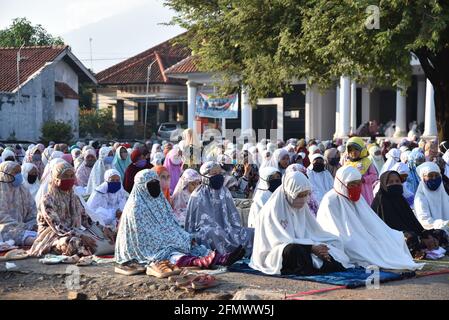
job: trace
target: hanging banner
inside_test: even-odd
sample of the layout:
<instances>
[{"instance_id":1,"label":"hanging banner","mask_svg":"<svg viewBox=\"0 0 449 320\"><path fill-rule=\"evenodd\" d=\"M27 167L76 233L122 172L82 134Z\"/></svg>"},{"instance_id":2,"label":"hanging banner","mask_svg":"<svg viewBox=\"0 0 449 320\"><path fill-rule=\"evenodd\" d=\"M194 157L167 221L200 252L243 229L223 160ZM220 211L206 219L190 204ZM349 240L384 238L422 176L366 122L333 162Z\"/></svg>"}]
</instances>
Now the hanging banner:
<instances>
[{"instance_id":1,"label":"hanging banner","mask_svg":"<svg viewBox=\"0 0 449 320\"><path fill-rule=\"evenodd\" d=\"M198 93L196 97L196 116L200 117L215 118L238 119L238 94L229 95L229 96L221 98L212 98L207 95L202 93Z\"/></svg>"}]
</instances>

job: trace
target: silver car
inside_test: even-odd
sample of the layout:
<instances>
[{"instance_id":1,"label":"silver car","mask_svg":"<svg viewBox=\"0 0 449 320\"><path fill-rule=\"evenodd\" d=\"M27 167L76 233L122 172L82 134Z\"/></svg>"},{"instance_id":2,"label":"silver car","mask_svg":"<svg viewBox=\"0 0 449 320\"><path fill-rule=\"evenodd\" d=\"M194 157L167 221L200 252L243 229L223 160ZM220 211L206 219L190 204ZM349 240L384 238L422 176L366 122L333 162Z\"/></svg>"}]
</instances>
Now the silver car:
<instances>
[{"instance_id":1,"label":"silver car","mask_svg":"<svg viewBox=\"0 0 449 320\"><path fill-rule=\"evenodd\" d=\"M157 132L158 137L162 140L169 140L173 142L177 142L178 140L178 136L181 136L183 131L187 128L187 123L183 122L168 122L166 123L161 123L158 129L158 134Z\"/></svg>"}]
</instances>

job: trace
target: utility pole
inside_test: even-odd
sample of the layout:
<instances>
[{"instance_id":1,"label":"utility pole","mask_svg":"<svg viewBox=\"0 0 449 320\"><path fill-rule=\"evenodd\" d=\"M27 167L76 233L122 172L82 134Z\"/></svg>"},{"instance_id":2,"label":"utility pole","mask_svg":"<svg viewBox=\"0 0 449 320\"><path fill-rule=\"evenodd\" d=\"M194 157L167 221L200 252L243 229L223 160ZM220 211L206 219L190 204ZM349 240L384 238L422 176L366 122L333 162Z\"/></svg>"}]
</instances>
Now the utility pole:
<instances>
[{"instance_id":1,"label":"utility pole","mask_svg":"<svg viewBox=\"0 0 449 320\"><path fill-rule=\"evenodd\" d=\"M144 129L144 144L146 140L147 116L148 108L149 89L149 81L151 68L152 66L157 60L154 60L148 67L147 71L147 75L146 94L145 110Z\"/></svg>"},{"instance_id":2,"label":"utility pole","mask_svg":"<svg viewBox=\"0 0 449 320\"><path fill-rule=\"evenodd\" d=\"M90 58L91 70L93 73L93 65L92 50L92 40L93 40L90 36L89 40L90 48Z\"/></svg>"},{"instance_id":3,"label":"utility pole","mask_svg":"<svg viewBox=\"0 0 449 320\"><path fill-rule=\"evenodd\" d=\"M21 55L21 51L25 45L25 42L19 49L17 53L17 102L21 103L20 102L20 62L22 59Z\"/></svg>"}]
</instances>

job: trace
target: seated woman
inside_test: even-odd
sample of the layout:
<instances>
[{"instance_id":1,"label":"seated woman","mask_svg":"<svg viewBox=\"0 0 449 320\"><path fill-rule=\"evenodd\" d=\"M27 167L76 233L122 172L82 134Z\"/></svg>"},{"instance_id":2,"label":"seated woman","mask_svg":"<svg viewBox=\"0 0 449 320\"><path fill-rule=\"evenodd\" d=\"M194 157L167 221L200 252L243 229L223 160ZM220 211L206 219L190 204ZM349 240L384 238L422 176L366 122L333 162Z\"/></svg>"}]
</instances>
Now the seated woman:
<instances>
[{"instance_id":1,"label":"seated woman","mask_svg":"<svg viewBox=\"0 0 449 320\"><path fill-rule=\"evenodd\" d=\"M210 161L203 164L200 169L200 173L203 177L203 184L193 192L187 207L187 211L185 227L186 231L193 234L199 244L203 244L212 249L216 249L220 253L230 252L242 245L248 255L252 253L252 248L254 232L253 228L246 228L242 226L241 218L232 198L231 194L227 188L223 186L224 179L220 165L216 162Z\"/></svg>"},{"instance_id":2,"label":"seated woman","mask_svg":"<svg viewBox=\"0 0 449 320\"><path fill-rule=\"evenodd\" d=\"M413 208L415 194L408 190L406 182L410 173L410 170L408 166L404 163L400 162L400 163L395 164L391 170L391 171L395 171L398 172L403 186L403 196L406 200L410 207Z\"/></svg>"},{"instance_id":3,"label":"seated woman","mask_svg":"<svg viewBox=\"0 0 449 320\"><path fill-rule=\"evenodd\" d=\"M83 161L81 162L76 170L77 185L80 187L86 188L88 184L89 179L92 169L94 166L97 159L95 150L90 148L86 148L86 150L82 152Z\"/></svg>"},{"instance_id":4,"label":"seated woman","mask_svg":"<svg viewBox=\"0 0 449 320\"><path fill-rule=\"evenodd\" d=\"M17 162L5 161L0 164L0 237L3 241L14 240L16 246L31 246L37 236L36 211L36 207L33 198L27 188L22 184L23 180L20 166Z\"/></svg>"},{"instance_id":5,"label":"seated woman","mask_svg":"<svg viewBox=\"0 0 449 320\"><path fill-rule=\"evenodd\" d=\"M242 258L244 252L240 246L230 254L218 254L197 243L192 236L180 227L176 220L172 208L161 192L160 181L157 173L152 170L143 170L135 175L134 187L125 206L118 231L115 253L115 258L118 265L115 270L117 273L128 274L135 274L141 272L141 265L168 260L180 267L194 266L207 267L214 265L229 265Z\"/></svg>"},{"instance_id":6,"label":"seated woman","mask_svg":"<svg viewBox=\"0 0 449 320\"><path fill-rule=\"evenodd\" d=\"M38 206L37 222L38 224L38 235L30 250L30 255L35 256L41 256L48 253L52 253L61 255L82 257L82 256L109 254L113 252L114 235L110 229L106 228L94 228L79 199L75 194L72 189L75 182L75 174L74 169L68 162L63 161L57 163L52 167L51 174L51 179L48 186L48 192L44 194Z\"/></svg>"},{"instance_id":7,"label":"seated woman","mask_svg":"<svg viewBox=\"0 0 449 320\"><path fill-rule=\"evenodd\" d=\"M307 176L309 179L312 186L312 193L314 198L319 204L323 197L328 191L332 189L333 182L333 178L330 172L325 169L325 165L324 158L321 154L316 153L309 156L311 164L307 170Z\"/></svg>"},{"instance_id":8,"label":"seated woman","mask_svg":"<svg viewBox=\"0 0 449 320\"><path fill-rule=\"evenodd\" d=\"M392 229L386 225L372 209L361 195L362 181L362 176L358 170L351 166L344 166L337 171L334 188L326 194L321 203L317 216L317 221L323 229L333 234L343 241L345 251L355 265L363 267L374 265L386 269L401 269L416 270L423 266L414 262L406 244L403 233Z\"/></svg>"},{"instance_id":9,"label":"seated woman","mask_svg":"<svg viewBox=\"0 0 449 320\"><path fill-rule=\"evenodd\" d=\"M125 205L127 198L127 194L122 187L122 184L119 172L114 169L110 169L105 172L104 179L106 181L96 188L87 201L87 205L90 210L92 219L104 226L109 226L113 229L116 229L119 220Z\"/></svg>"},{"instance_id":10,"label":"seated woman","mask_svg":"<svg viewBox=\"0 0 449 320\"><path fill-rule=\"evenodd\" d=\"M290 163L290 157L286 149L278 149L273 152L271 157L270 160L262 164L262 168L265 167L273 167L277 169L281 172L281 176L282 175L284 174L286 169Z\"/></svg>"},{"instance_id":11,"label":"seated woman","mask_svg":"<svg viewBox=\"0 0 449 320\"><path fill-rule=\"evenodd\" d=\"M161 165L160 166L156 166L151 169L156 172L158 175L160 180L160 184L163 195L165 196L167 200L172 206L173 208L173 202L170 195L170 183L171 177L169 172L167 168Z\"/></svg>"},{"instance_id":12,"label":"seated woman","mask_svg":"<svg viewBox=\"0 0 449 320\"><path fill-rule=\"evenodd\" d=\"M442 184L442 178L440 168L434 162L425 162L418 167L417 171L421 179L415 197L414 205L416 217L423 227L428 230L433 229L442 229L449 233L449 198Z\"/></svg>"},{"instance_id":13,"label":"seated woman","mask_svg":"<svg viewBox=\"0 0 449 320\"><path fill-rule=\"evenodd\" d=\"M30 163L24 163L21 170L23 178L23 184L28 191L30 192L33 199L34 199L39 189L40 185L39 175L37 167L34 164Z\"/></svg>"},{"instance_id":14,"label":"seated woman","mask_svg":"<svg viewBox=\"0 0 449 320\"><path fill-rule=\"evenodd\" d=\"M233 190L229 188L231 192L235 198L242 198L242 197L247 199L252 197L255 191L255 189L259 180L259 172L258 168L254 163L248 151L244 150L239 156L240 160L239 163L234 166L231 173L237 182L236 188Z\"/></svg>"},{"instance_id":15,"label":"seated woman","mask_svg":"<svg viewBox=\"0 0 449 320\"><path fill-rule=\"evenodd\" d=\"M86 189L86 195L90 195L100 184L104 182L104 175L105 171L112 168L113 155L111 147L102 147L99 151L99 156L92 169L88 182Z\"/></svg>"},{"instance_id":16,"label":"seated woman","mask_svg":"<svg viewBox=\"0 0 449 320\"><path fill-rule=\"evenodd\" d=\"M275 190L281 185L281 175L279 170L275 168L271 167L266 167L260 170L260 178L253 199L249 213L248 220L248 227L253 228L257 226L258 222L259 212Z\"/></svg>"},{"instance_id":17,"label":"seated woman","mask_svg":"<svg viewBox=\"0 0 449 320\"><path fill-rule=\"evenodd\" d=\"M420 183L420 179L416 169L420 165L425 162L425 156L421 149L419 148L415 148L410 152L408 156L408 160L407 164L410 170L410 173L407 179L406 184L407 189L411 191L414 194L416 194L418 187Z\"/></svg>"},{"instance_id":18,"label":"seated woman","mask_svg":"<svg viewBox=\"0 0 449 320\"><path fill-rule=\"evenodd\" d=\"M122 181L124 180L125 172L127 168L131 163L131 159L129 154L126 148L122 146L118 146L114 155L113 163L113 168L117 170L120 174L120 177Z\"/></svg>"},{"instance_id":19,"label":"seated woman","mask_svg":"<svg viewBox=\"0 0 449 320\"><path fill-rule=\"evenodd\" d=\"M301 172L289 172L284 176L282 185L274 192L259 214L259 224L256 226L253 253L251 258L250 267L267 274L283 274L310 275L320 273L343 271L347 268L353 267L349 261L349 257L344 253L342 244L336 236L326 232L320 227L311 214L307 205L307 199L311 192L311 185L307 178Z\"/></svg>"},{"instance_id":20,"label":"seated woman","mask_svg":"<svg viewBox=\"0 0 449 320\"><path fill-rule=\"evenodd\" d=\"M318 211L319 205L318 201L314 197L313 193L311 193L308 198L307 203L310 211L313 215L315 218ZM307 172L307 168L300 164L291 164L286 170L286 174L290 172L299 172L303 173L308 179Z\"/></svg>"},{"instance_id":21,"label":"seated woman","mask_svg":"<svg viewBox=\"0 0 449 320\"><path fill-rule=\"evenodd\" d=\"M170 194L173 194L175 188L181 176L182 172L183 163L182 162L182 151L177 147L176 147L172 149L167 153L166 158L163 165L167 169L170 176L171 177L169 189Z\"/></svg>"},{"instance_id":22,"label":"seated woman","mask_svg":"<svg viewBox=\"0 0 449 320\"><path fill-rule=\"evenodd\" d=\"M198 172L192 169L186 169L183 173L180 179L177 184L173 194L173 207L176 218L180 225L184 226L185 222L187 207L188 202L193 191L200 185L201 181L201 177Z\"/></svg>"},{"instance_id":23,"label":"seated woman","mask_svg":"<svg viewBox=\"0 0 449 320\"><path fill-rule=\"evenodd\" d=\"M24 159L24 160L23 164L28 163L34 164L38 171L39 180L41 178L45 167L42 161L42 153L38 146L34 146L27 155Z\"/></svg>"},{"instance_id":24,"label":"seated woman","mask_svg":"<svg viewBox=\"0 0 449 320\"><path fill-rule=\"evenodd\" d=\"M141 150L135 149L131 154L130 158L132 163L126 168L124 178L123 185L125 190L129 193L131 193L134 183L134 178L137 173L142 170L146 169L150 169L154 166L148 163L145 157Z\"/></svg>"},{"instance_id":25,"label":"seated woman","mask_svg":"<svg viewBox=\"0 0 449 320\"><path fill-rule=\"evenodd\" d=\"M368 153L364 142L361 138L357 137L353 137L348 140L346 145L347 151L347 159L344 164L351 166L355 168L359 171L362 176L361 178L362 184L362 194L367 203L371 205L374 197L373 190L373 186L374 182L378 180L378 175L374 165L373 165L368 157Z\"/></svg>"}]
</instances>

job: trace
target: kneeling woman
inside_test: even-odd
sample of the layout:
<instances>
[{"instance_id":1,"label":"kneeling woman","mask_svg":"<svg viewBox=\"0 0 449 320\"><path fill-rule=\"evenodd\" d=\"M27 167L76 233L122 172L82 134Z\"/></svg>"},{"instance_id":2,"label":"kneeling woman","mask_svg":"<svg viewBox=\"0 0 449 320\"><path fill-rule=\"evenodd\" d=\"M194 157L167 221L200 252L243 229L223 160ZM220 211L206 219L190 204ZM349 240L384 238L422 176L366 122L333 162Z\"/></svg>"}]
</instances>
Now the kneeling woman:
<instances>
[{"instance_id":1,"label":"kneeling woman","mask_svg":"<svg viewBox=\"0 0 449 320\"><path fill-rule=\"evenodd\" d=\"M179 267L194 266L208 267L213 264L220 265L230 265L242 257L244 253L241 247L230 254L217 254L203 246L197 244L190 234L181 228L176 219L171 206L161 191L160 180L156 172L152 170L146 169L137 173L134 179L134 186L123 212L119 226L115 251L116 262L119 264L116 269L117 273L128 274L140 273L141 265L161 262L167 260Z\"/></svg>"},{"instance_id":2,"label":"kneeling woman","mask_svg":"<svg viewBox=\"0 0 449 320\"><path fill-rule=\"evenodd\" d=\"M251 258L250 267L267 274L287 274L306 275L342 271L352 266L349 261L349 257L344 253L342 244L337 237L324 231L315 220L307 205L307 199L311 192L311 186L309 181L301 172L290 172L284 176L283 183L274 193L262 209L259 216L259 224L255 230L255 236L253 254Z\"/></svg>"},{"instance_id":3,"label":"kneeling woman","mask_svg":"<svg viewBox=\"0 0 449 320\"><path fill-rule=\"evenodd\" d=\"M200 174L204 177L203 184L192 193L187 209L185 228L188 232L194 234L198 242L212 249L216 249L219 253L223 253L235 250L241 245L246 251L247 255L251 255L254 233L254 229L243 227L239 213L234 203L231 193L227 188L223 186L224 178L219 163L212 161L208 161L201 166L200 170Z\"/></svg>"},{"instance_id":4,"label":"kneeling woman","mask_svg":"<svg viewBox=\"0 0 449 320\"><path fill-rule=\"evenodd\" d=\"M76 255L79 257L93 255L110 254L113 250L111 250L114 236L111 230L104 228L99 229L93 225L79 199L72 189L75 182L75 172L73 167L68 163L64 161L55 164L52 168L48 191L39 202L37 218L38 226L38 236L29 252L33 256L40 256L48 253L52 253L70 256Z\"/></svg>"},{"instance_id":5,"label":"kneeling woman","mask_svg":"<svg viewBox=\"0 0 449 320\"><path fill-rule=\"evenodd\" d=\"M333 189L325 195L318 210L317 219L322 228L340 238L343 242L346 254L350 257L352 263L362 267L373 265L386 269L405 269L414 270L420 268L424 265L414 263L405 241L403 233L392 229L381 220L361 195L362 187L361 174L356 168L349 166L344 166L337 171Z\"/></svg>"}]
</instances>

